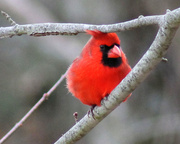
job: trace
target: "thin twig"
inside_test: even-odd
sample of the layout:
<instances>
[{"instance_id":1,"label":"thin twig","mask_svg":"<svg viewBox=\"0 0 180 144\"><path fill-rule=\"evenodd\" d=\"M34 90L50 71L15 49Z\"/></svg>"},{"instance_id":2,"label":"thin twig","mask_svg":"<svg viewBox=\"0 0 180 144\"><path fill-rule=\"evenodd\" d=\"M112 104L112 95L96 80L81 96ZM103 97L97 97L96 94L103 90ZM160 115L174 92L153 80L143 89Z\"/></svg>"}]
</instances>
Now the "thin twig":
<instances>
[{"instance_id":1,"label":"thin twig","mask_svg":"<svg viewBox=\"0 0 180 144\"><path fill-rule=\"evenodd\" d=\"M23 125L23 124L30 116L43 102L49 98L52 93L64 79L66 77L66 73L64 74L60 77L60 78L47 93L44 93L41 99L27 112L29 113L25 113L27 114L17 123L15 125L0 141L0 144L1 144L11 136L19 127Z\"/></svg>"},{"instance_id":2,"label":"thin twig","mask_svg":"<svg viewBox=\"0 0 180 144\"><path fill-rule=\"evenodd\" d=\"M164 57L162 57L162 61L166 63L168 62L168 59Z\"/></svg>"},{"instance_id":3,"label":"thin twig","mask_svg":"<svg viewBox=\"0 0 180 144\"><path fill-rule=\"evenodd\" d=\"M9 21L12 26L18 25L6 12L2 11L1 12L1 13L4 17L5 15L5 17L8 21L8 23Z\"/></svg>"},{"instance_id":4,"label":"thin twig","mask_svg":"<svg viewBox=\"0 0 180 144\"><path fill-rule=\"evenodd\" d=\"M73 117L74 115L75 123L79 122L78 121L78 112L74 112Z\"/></svg>"}]
</instances>

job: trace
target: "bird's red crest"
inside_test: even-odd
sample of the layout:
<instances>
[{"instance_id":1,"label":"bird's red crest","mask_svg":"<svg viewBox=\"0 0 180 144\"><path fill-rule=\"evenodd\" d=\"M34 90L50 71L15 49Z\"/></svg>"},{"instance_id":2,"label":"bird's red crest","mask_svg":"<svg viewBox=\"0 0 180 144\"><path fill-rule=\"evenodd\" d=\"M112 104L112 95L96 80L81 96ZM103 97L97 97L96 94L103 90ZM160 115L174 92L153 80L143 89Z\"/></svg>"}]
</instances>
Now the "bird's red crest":
<instances>
[{"instance_id":1,"label":"bird's red crest","mask_svg":"<svg viewBox=\"0 0 180 144\"><path fill-rule=\"evenodd\" d=\"M101 35L105 34L107 33L104 33L98 30L85 30L87 33L95 37L97 37Z\"/></svg>"},{"instance_id":2,"label":"bird's red crest","mask_svg":"<svg viewBox=\"0 0 180 144\"><path fill-rule=\"evenodd\" d=\"M99 41L100 43L105 42L107 43L103 43L110 46L111 45L115 43L120 45L120 41L116 33L105 33L98 30L85 30L87 34L89 34L93 36L94 39L95 37L96 41Z\"/></svg>"}]
</instances>

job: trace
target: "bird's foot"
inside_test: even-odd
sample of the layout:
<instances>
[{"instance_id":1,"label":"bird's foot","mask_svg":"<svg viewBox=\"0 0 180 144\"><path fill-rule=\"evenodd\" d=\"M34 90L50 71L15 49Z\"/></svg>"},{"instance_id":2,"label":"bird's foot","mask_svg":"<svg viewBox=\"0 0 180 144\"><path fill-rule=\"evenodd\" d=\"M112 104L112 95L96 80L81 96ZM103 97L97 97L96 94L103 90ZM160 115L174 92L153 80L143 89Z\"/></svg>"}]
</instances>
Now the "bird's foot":
<instances>
[{"instance_id":1,"label":"bird's foot","mask_svg":"<svg viewBox=\"0 0 180 144\"><path fill-rule=\"evenodd\" d=\"M90 114L91 114L94 120L95 120L93 111L96 105L92 105L90 109L88 111L88 118Z\"/></svg>"}]
</instances>

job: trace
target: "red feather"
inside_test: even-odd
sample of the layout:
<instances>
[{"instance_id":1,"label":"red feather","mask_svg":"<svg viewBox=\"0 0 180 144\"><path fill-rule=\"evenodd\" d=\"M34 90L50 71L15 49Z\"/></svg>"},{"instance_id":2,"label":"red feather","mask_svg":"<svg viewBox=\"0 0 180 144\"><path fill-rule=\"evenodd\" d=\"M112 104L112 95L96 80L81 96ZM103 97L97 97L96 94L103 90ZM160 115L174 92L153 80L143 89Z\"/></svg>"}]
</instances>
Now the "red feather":
<instances>
[{"instance_id":1,"label":"red feather","mask_svg":"<svg viewBox=\"0 0 180 144\"><path fill-rule=\"evenodd\" d=\"M85 31L89 34L93 36L92 37L87 43L83 49L79 57L77 57L69 68L67 74L67 86L70 92L83 103L92 106L96 105L100 106L101 105L101 101L104 97L109 95L111 92L122 80L131 70L131 68L128 63L125 55L122 50L117 47L120 45L120 41L116 33L104 33L97 30L91 31L93 30L87 30ZM104 59L109 59L109 57L112 59L116 59L117 57L121 57L121 63L116 65L111 62L112 61L106 63L102 60L104 51L104 55L110 56ZM107 54L103 49L103 47L101 51L101 45L111 48L107 52Z\"/></svg>"}]
</instances>

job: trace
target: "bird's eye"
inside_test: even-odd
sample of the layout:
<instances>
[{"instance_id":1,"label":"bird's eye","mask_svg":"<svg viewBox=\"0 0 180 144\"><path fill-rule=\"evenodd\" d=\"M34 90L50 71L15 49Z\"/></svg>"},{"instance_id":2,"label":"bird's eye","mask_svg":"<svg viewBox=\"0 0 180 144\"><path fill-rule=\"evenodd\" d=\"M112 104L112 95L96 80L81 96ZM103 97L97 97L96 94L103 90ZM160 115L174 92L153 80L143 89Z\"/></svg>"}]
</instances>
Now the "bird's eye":
<instances>
[{"instance_id":1,"label":"bird's eye","mask_svg":"<svg viewBox=\"0 0 180 144\"><path fill-rule=\"evenodd\" d=\"M100 45L101 50L105 50L105 47L107 46L103 45Z\"/></svg>"}]
</instances>

